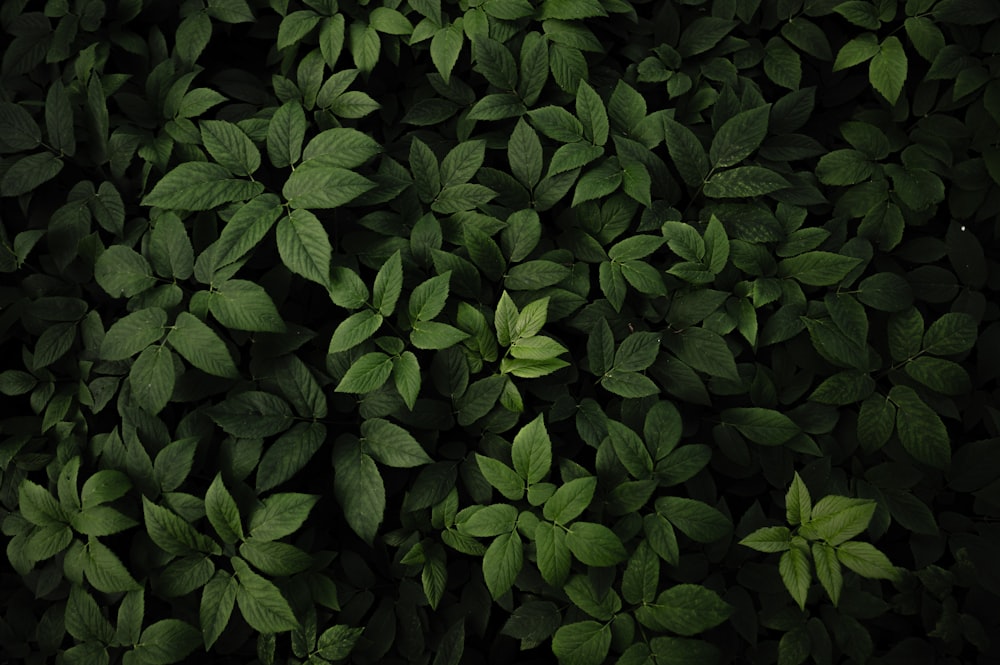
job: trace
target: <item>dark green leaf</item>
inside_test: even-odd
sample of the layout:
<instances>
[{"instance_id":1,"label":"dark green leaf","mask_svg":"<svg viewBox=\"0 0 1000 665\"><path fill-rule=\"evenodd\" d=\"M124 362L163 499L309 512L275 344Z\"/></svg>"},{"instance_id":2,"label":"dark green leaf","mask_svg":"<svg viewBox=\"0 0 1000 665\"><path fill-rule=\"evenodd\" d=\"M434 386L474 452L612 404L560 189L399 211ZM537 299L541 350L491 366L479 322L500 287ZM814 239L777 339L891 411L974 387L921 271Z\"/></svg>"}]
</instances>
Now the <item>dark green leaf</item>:
<instances>
[{"instance_id":1,"label":"dark green leaf","mask_svg":"<svg viewBox=\"0 0 1000 665\"><path fill-rule=\"evenodd\" d=\"M170 346L195 367L210 374L227 378L237 378L239 373L226 346L213 330L193 315L182 311L178 316L173 327L166 339Z\"/></svg>"},{"instance_id":2,"label":"dark green leaf","mask_svg":"<svg viewBox=\"0 0 1000 665\"><path fill-rule=\"evenodd\" d=\"M186 162L177 166L166 174L142 200L142 205L181 210L209 210L224 203L247 200L264 192L262 184L232 177L229 171L222 166L207 162Z\"/></svg>"}]
</instances>

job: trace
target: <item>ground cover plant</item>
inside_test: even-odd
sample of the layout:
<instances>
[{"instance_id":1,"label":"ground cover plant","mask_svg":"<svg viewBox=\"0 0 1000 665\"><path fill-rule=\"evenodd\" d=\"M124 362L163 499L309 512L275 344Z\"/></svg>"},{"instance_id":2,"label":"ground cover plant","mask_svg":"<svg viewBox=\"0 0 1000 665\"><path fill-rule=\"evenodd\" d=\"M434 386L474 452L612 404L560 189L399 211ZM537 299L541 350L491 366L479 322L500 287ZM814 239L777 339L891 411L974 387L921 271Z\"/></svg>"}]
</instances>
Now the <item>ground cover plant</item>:
<instances>
[{"instance_id":1,"label":"ground cover plant","mask_svg":"<svg viewBox=\"0 0 1000 665\"><path fill-rule=\"evenodd\" d=\"M986 664L1000 661L1000 421L997 379L1000 374L1000 4L989 0L51 0L0 2L0 349L0 513L7 565L0 570L0 662L82 664L259 663L665 665L724 663Z\"/></svg>"}]
</instances>

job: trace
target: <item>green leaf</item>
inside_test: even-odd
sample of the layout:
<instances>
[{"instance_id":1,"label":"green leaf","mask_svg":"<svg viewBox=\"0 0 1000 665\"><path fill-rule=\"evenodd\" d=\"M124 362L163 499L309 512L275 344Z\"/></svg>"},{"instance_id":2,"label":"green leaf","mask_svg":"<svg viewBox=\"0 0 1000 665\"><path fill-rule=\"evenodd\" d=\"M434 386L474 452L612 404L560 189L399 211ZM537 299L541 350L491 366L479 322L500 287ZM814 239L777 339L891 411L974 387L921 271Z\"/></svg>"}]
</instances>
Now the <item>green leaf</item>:
<instances>
[{"instance_id":1,"label":"green leaf","mask_svg":"<svg viewBox=\"0 0 1000 665\"><path fill-rule=\"evenodd\" d=\"M383 419L373 418L364 421L361 426L362 441L363 449L380 462L389 466L401 468L413 467L432 462L418 442L404 429Z\"/></svg>"},{"instance_id":2,"label":"green leaf","mask_svg":"<svg viewBox=\"0 0 1000 665\"><path fill-rule=\"evenodd\" d=\"M473 41L473 60L475 64L475 70L480 73L494 86L502 90L513 90L517 83L517 70L514 58L505 45L485 35Z\"/></svg>"},{"instance_id":3,"label":"green leaf","mask_svg":"<svg viewBox=\"0 0 1000 665\"><path fill-rule=\"evenodd\" d=\"M770 553L788 551L791 546L791 533L787 527L781 526L774 527L763 527L749 534L738 542L740 544L757 551Z\"/></svg>"},{"instance_id":4,"label":"green leaf","mask_svg":"<svg viewBox=\"0 0 1000 665\"><path fill-rule=\"evenodd\" d=\"M317 217L307 209L292 210L289 215L278 222L276 235L279 254L286 267L293 272L325 287L330 284L330 267L332 252L329 238L324 227ZM302 171L301 167L295 173Z\"/></svg>"},{"instance_id":5,"label":"green leaf","mask_svg":"<svg viewBox=\"0 0 1000 665\"><path fill-rule=\"evenodd\" d=\"M641 479L649 478L653 468L653 462L644 444L638 435L629 427L610 418L607 422L608 435L616 455L624 467L633 477Z\"/></svg>"},{"instance_id":6,"label":"green leaf","mask_svg":"<svg viewBox=\"0 0 1000 665\"><path fill-rule=\"evenodd\" d=\"M842 280L856 267L861 263L861 259L823 251L812 251L779 261L779 275L791 277L804 284L814 286L829 286L837 284Z\"/></svg>"},{"instance_id":7,"label":"green leaf","mask_svg":"<svg viewBox=\"0 0 1000 665\"><path fill-rule=\"evenodd\" d=\"M282 211L280 198L273 194L263 194L240 206L222 229L219 239L214 245L216 265L225 266L241 258L257 246L275 223Z\"/></svg>"},{"instance_id":8,"label":"green leaf","mask_svg":"<svg viewBox=\"0 0 1000 665\"><path fill-rule=\"evenodd\" d=\"M171 492L177 489L187 478L191 470L198 442L197 437L186 437L169 443L157 453L153 469L153 475L162 492Z\"/></svg>"},{"instance_id":9,"label":"green leaf","mask_svg":"<svg viewBox=\"0 0 1000 665\"><path fill-rule=\"evenodd\" d=\"M872 85L891 105L895 104L901 93L907 76L908 63L905 51L898 37L890 36L885 38L879 46L879 52L873 56L869 66L869 79Z\"/></svg>"},{"instance_id":10,"label":"green leaf","mask_svg":"<svg viewBox=\"0 0 1000 665\"><path fill-rule=\"evenodd\" d=\"M483 573L486 584L494 601L509 591L523 565L523 544L516 530L497 536L487 549L483 557Z\"/></svg>"},{"instance_id":11,"label":"green leaf","mask_svg":"<svg viewBox=\"0 0 1000 665\"><path fill-rule=\"evenodd\" d=\"M180 164L164 175L149 193L142 199L141 204L145 206L194 211L209 210L224 203L246 201L264 192L264 186L259 183L232 177L229 170L220 165L208 162L186 162Z\"/></svg>"},{"instance_id":12,"label":"green leaf","mask_svg":"<svg viewBox=\"0 0 1000 665\"><path fill-rule=\"evenodd\" d=\"M306 467L310 460L320 448L325 440L326 432L325 426L319 423L297 423L274 442L264 454L257 468L256 484L258 491L267 491L290 479L299 471Z\"/></svg>"},{"instance_id":13,"label":"green leaf","mask_svg":"<svg viewBox=\"0 0 1000 665\"><path fill-rule=\"evenodd\" d=\"M65 620L66 632L81 642L86 641L96 641L106 645L111 643L114 638L114 630L91 595L81 586L75 584L70 586L69 595L65 610Z\"/></svg>"},{"instance_id":14,"label":"green leaf","mask_svg":"<svg viewBox=\"0 0 1000 665\"><path fill-rule=\"evenodd\" d=\"M474 537L491 537L511 532L515 529L518 517L518 509L510 504L494 504L486 506L475 506L459 514L457 518L457 527L462 534Z\"/></svg>"},{"instance_id":15,"label":"green leaf","mask_svg":"<svg viewBox=\"0 0 1000 665\"><path fill-rule=\"evenodd\" d=\"M35 149L41 142L42 136L41 130L29 112L20 105L5 101L0 104L0 140L4 147L4 152L18 152Z\"/></svg>"},{"instance_id":16,"label":"green leaf","mask_svg":"<svg viewBox=\"0 0 1000 665\"><path fill-rule=\"evenodd\" d=\"M796 536L792 539L790 549L783 553L779 561L779 573L783 583L800 608L803 609L811 582L811 568L809 556L809 546L803 538Z\"/></svg>"},{"instance_id":17,"label":"green leaf","mask_svg":"<svg viewBox=\"0 0 1000 665\"><path fill-rule=\"evenodd\" d=\"M302 155L303 159L310 161L316 158L316 162L328 166L348 169L360 166L382 151L379 143L369 136L353 128L338 127L323 131L310 140ZM346 93L337 99L345 97Z\"/></svg>"},{"instance_id":18,"label":"green leaf","mask_svg":"<svg viewBox=\"0 0 1000 665\"><path fill-rule=\"evenodd\" d=\"M734 609L719 597L716 592L696 584L678 584L659 594L655 602L647 604L636 610L635 615L637 620L646 627L660 631L669 631L686 636L694 635L710 629L726 621Z\"/></svg>"},{"instance_id":19,"label":"green leaf","mask_svg":"<svg viewBox=\"0 0 1000 665\"><path fill-rule=\"evenodd\" d=\"M208 488L205 497L205 508L208 519L223 542L231 544L243 539L244 534L239 511L234 499L223 483L220 472L215 478Z\"/></svg>"},{"instance_id":20,"label":"green leaf","mask_svg":"<svg viewBox=\"0 0 1000 665\"><path fill-rule=\"evenodd\" d=\"M250 390L235 395L231 395L221 402L204 410L207 415L227 433L239 438L260 438L274 435L283 432L292 425L292 412L287 402L276 395L267 392Z\"/></svg>"},{"instance_id":21,"label":"green leaf","mask_svg":"<svg viewBox=\"0 0 1000 665\"><path fill-rule=\"evenodd\" d=\"M393 359L392 375L397 390L403 398L408 408L412 411L415 406L419 393L422 379L419 364L415 355L411 351L406 351L398 357Z\"/></svg>"},{"instance_id":22,"label":"green leaf","mask_svg":"<svg viewBox=\"0 0 1000 665\"><path fill-rule=\"evenodd\" d=\"M800 428L786 415L775 410L758 407L738 407L723 410L719 417L724 423L735 427L742 434L755 443L768 446L778 446L788 441L801 432Z\"/></svg>"},{"instance_id":23,"label":"green leaf","mask_svg":"<svg viewBox=\"0 0 1000 665\"><path fill-rule=\"evenodd\" d=\"M132 484L128 476L118 470L104 469L95 472L86 479L81 491L81 505L85 509L113 501L121 497L131 488ZM21 507L22 515L24 512L23 503Z\"/></svg>"},{"instance_id":24,"label":"green leaf","mask_svg":"<svg viewBox=\"0 0 1000 665\"><path fill-rule=\"evenodd\" d=\"M700 187L712 167L704 148L694 133L684 125L668 117L663 116L663 125L668 151L679 173L686 184L691 187Z\"/></svg>"},{"instance_id":25,"label":"green leaf","mask_svg":"<svg viewBox=\"0 0 1000 665\"><path fill-rule=\"evenodd\" d=\"M609 133L609 120L603 101L600 97L586 81L582 81L577 89L575 109L584 131L584 137L595 145L602 146L606 144Z\"/></svg>"},{"instance_id":26,"label":"green leaf","mask_svg":"<svg viewBox=\"0 0 1000 665\"><path fill-rule=\"evenodd\" d=\"M523 119L519 119L510 137L507 147L508 161L513 175L527 188L533 188L541 178L543 163L543 156L541 144L536 133Z\"/></svg>"},{"instance_id":27,"label":"green leaf","mask_svg":"<svg viewBox=\"0 0 1000 665\"><path fill-rule=\"evenodd\" d=\"M260 152L251 140L239 126L229 122L220 120L201 120L200 125L202 142L209 154L220 164L235 175L244 176L252 174L260 167L261 159Z\"/></svg>"},{"instance_id":28,"label":"green leaf","mask_svg":"<svg viewBox=\"0 0 1000 665\"><path fill-rule=\"evenodd\" d=\"M107 332L101 344L101 358L108 360L125 360L154 343L163 337L167 318L166 312L159 308L153 307L134 312L115 322Z\"/></svg>"},{"instance_id":29,"label":"green leaf","mask_svg":"<svg viewBox=\"0 0 1000 665\"><path fill-rule=\"evenodd\" d=\"M372 352L362 356L355 361L335 388L335 392L347 392L363 394L376 390L382 386L391 374L393 365L391 357L381 352Z\"/></svg>"},{"instance_id":30,"label":"green leaf","mask_svg":"<svg viewBox=\"0 0 1000 665\"><path fill-rule=\"evenodd\" d=\"M656 500L656 511L689 537L698 542L707 543L714 542L727 536L732 529L732 525L727 517L716 509L700 501L679 497L662 497Z\"/></svg>"},{"instance_id":31,"label":"green leaf","mask_svg":"<svg viewBox=\"0 0 1000 665\"><path fill-rule=\"evenodd\" d=\"M11 197L20 196L34 190L60 173L64 164L63 160L49 152L43 152L20 158L7 168L0 179L0 196Z\"/></svg>"},{"instance_id":32,"label":"green leaf","mask_svg":"<svg viewBox=\"0 0 1000 665\"><path fill-rule=\"evenodd\" d=\"M208 553L218 553L219 549L216 543L198 532L183 518L166 508L154 504L148 498L143 497L143 511L146 530L151 540L164 551L170 554L183 556L199 552Z\"/></svg>"},{"instance_id":33,"label":"green leaf","mask_svg":"<svg viewBox=\"0 0 1000 665\"><path fill-rule=\"evenodd\" d=\"M836 547L836 557L843 565L865 578L895 580L899 577L899 573L886 556L869 543L861 542L845 542Z\"/></svg>"},{"instance_id":34,"label":"green leaf","mask_svg":"<svg viewBox=\"0 0 1000 665\"><path fill-rule=\"evenodd\" d=\"M843 582L842 574L835 549L829 545L815 541L812 545L812 553L818 579L835 606L839 603Z\"/></svg>"},{"instance_id":35,"label":"green leaf","mask_svg":"<svg viewBox=\"0 0 1000 665\"><path fill-rule=\"evenodd\" d=\"M543 480L549 472L552 460L552 446L541 413L536 418L520 429L514 438L511 453L515 471L529 484L534 484Z\"/></svg>"},{"instance_id":36,"label":"green leaf","mask_svg":"<svg viewBox=\"0 0 1000 665\"><path fill-rule=\"evenodd\" d=\"M414 288L410 296L408 309L411 322L429 321L435 318L443 309L447 301L451 271L447 271L442 274L428 279Z\"/></svg>"},{"instance_id":37,"label":"green leaf","mask_svg":"<svg viewBox=\"0 0 1000 665\"><path fill-rule=\"evenodd\" d=\"M440 28L434 35L431 42L430 51L432 61L446 84L450 81L450 75L459 56L464 42L464 33L459 26L453 24L446 27Z\"/></svg>"},{"instance_id":38,"label":"green leaf","mask_svg":"<svg viewBox=\"0 0 1000 665\"><path fill-rule=\"evenodd\" d=\"M888 335L889 349L893 359L897 361L905 361L914 357L919 353L924 333L924 319L917 308L911 306L889 317L887 329Z\"/></svg>"},{"instance_id":39,"label":"green leaf","mask_svg":"<svg viewBox=\"0 0 1000 665\"><path fill-rule=\"evenodd\" d=\"M599 665L605 661L612 643L612 631L609 623L603 624L594 621L588 620L562 626L558 629L552 639L552 651L563 665ZM547 5L554 0L546 0Z\"/></svg>"},{"instance_id":40,"label":"green leaf","mask_svg":"<svg viewBox=\"0 0 1000 665\"><path fill-rule=\"evenodd\" d=\"M548 522L539 522L535 531L536 557L539 570L546 582L560 588L564 583L569 574L572 562L570 551L566 544L566 532L562 528Z\"/></svg>"},{"instance_id":41,"label":"green leaf","mask_svg":"<svg viewBox=\"0 0 1000 665\"><path fill-rule=\"evenodd\" d=\"M399 251L393 253L379 269L374 282L372 298L372 305L383 316L390 316L394 310L399 297L402 291L403 277L401 258Z\"/></svg>"},{"instance_id":42,"label":"green leaf","mask_svg":"<svg viewBox=\"0 0 1000 665\"><path fill-rule=\"evenodd\" d=\"M841 47L834 62L833 71L839 71L867 61L871 59L881 51L876 35L870 32L866 32L853 38Z\"/></svg>"},{"instance_id":43,"label":"green leaf","mask_svg":"<svg viewBox=\"0 0 1000 665\"><path fill-rule=\"evenodd\" d=\"M131 297L143 292L155 285L156 281L152 274L152 269L145 258L127 246L115 244L111 246L98 257L94 271L94 277L98 284L112 297Z\"/></svg>"},{"instance_id":44,"label":"green leaf","mask_svg":"<svg viewBox=\"0 0 1000 665\"><path fill-rule=\"evenodd\" d=\"M904 28L915 50L927 61L933 63L940 52L946 45L945 37L933 20L925 16L908 16L904 22Z\"/></svg>"},{"instance_id":45,"label":"green leaf","mask_svg":"<svg viewBox=\"0 0 1000 665\"><path fill-rule=\"evenodd\" d=\"M541 12L538 16L538 20L554 19L569 20L608 16L607 13L598 0L544 0L541 6Z\"/></svg>"},{"instance_id":46,"label":"green leaf","mask_svg":"<svg viewBox=\"0 0 1000 665\"><path fill-rule=\"evenodd\" d=\"M871 177L874 171L874 165L864 153L853 149L842 149L829 152L821 157L816 169L816 175L822 183L829 185L853 185L866 180Z\"/></svg>"},{"instance_id":47,"label":"green leaf","mask_svg":"<svg viewBox=\"0 0 1000 665\"><path fill-rule=\"evenodd\" d=\"M234 279L223 282L210 294L209 309L218 321L228 329L264 332L284 332L286 328L269 294L259 285L248 281Z\"/></svg>"},{"instance_id":48,"label":"green leaf","mask_svg":"<svg viewBox=\"0 0 1000 665\"><path fill-rule=\"evenodd\" d=\"M166 339L170 346L195 367L209 374L226 378L237 378L239 373L225 344L212 329L190 313L182 311L177 317L173 328L169 333Z\"/></svg>"},{"instance_id":49,"label":"green leaf","mask_svg":"<svg viewBox=\"0 0 1000 665\"><path fill-rule=\"evenodd\" d=\"M337 499L344 511L344 517L355 533L370 545L373 541L383 517L386 501L384 484L373 459L369 455L362 453L359 442L352 442L347 444L334 446L333 463L335 471L334 492Z\"/></svg>"},{"instance_id":50,"label":"green leaf","mask_svg":"<svg viewBox=\"0 0 1000 665\"><path fill-rule=\"evenodd\" d=\"M972 389L971 379L967 371L958 363L938 358L920 357L907 362L904 369L910 377L935 391L948 395L963 395L969 393Z\"/></svg>"},{"instance_id":51,"label":"green leaf","mask_svg":"<svg viewBox=\"0 0 1000 665\"><path fill-rule=\"evenodd\" d=\"M629 398L640 398L660 393L659 387L650 379L644 375L637 372L622 371L612 370L601 377L600 381L602 386L610 392L619 396Z\"/></svg>"},{"instance_id":52,"label":"green leaf","mask_svg":"<svg viewBox=\"0 0 1000 665\"><path fill-rule=\"evenodd\" d=\"M236 580L223 570L217 570L213 578L209 580L202 590L199 612L199 619L204 643L206 650L211 648L228 625L236 600L238 584Z\"/></svg>"},{"instance_id":53,"label":"green leaf","mask_svg":"<svg viewBox=\"0 0 1000 665\"><path fill-rule=\"evenodd\" d=\"M935 468L946 469L950 464L951 446L947 429L938 414L929 407L912 388L905 386L894 386L889 393L889 399L897 406L896 419L896 428L903 447L917 460Z\"/></svg>"},{"instance_id":54,"label":"green leaf","mask_svg":"<svg viewBox=\"0 0 1000 665\"><path fill-rule=\"evenodd\" d=\"M134 390L133 397L139 405L154 415L160 411L169 400L173 392L175 381L175 371L173 357L169 350L161 345L154 347L149 347L143 351L132 366L129 374L130 382Z\"/></svg>"},{"instance_id":55,"label":"green leaf","mask_svg":"<svg viewBox=\"0 0 1000 665\"><path fill-rule=\"evenodd\" d=\"M290 100L276 110L268 124L266 139L267 152L272 165L277 168L283 168L296 163L300 157L307 126L305 114L300 103L296 100ZM282 23L282 29L289 18L297 14L312 14L312 12L294 12L285 18ZM279 30L278 44L280 49L281 38Z\"/></svg>"},{"instance_id":56,"label":"green leaf","mask_svg":"<svg viewBox=\"0 0 1000 665\"><path fill-rule=\"evenodd\" d=\"M708 51L714 47L736 26L737 22L713 16L698 17L688 25L682 33L679 40L677 50L683 58Z\"/></svg>"},{"instance_id":57,"label":"green leaf","mask_svg":"<svg viewBox=\"0 0 1000 665\"><path fill-rule=\"evenodd\" d=\"M867 528L877 505L873 502L868 502L858 505L850 505L834 512L815 516L811 520L805 521L799 531L800 535L810 540L822 539L831 545L837 545L859 534ZM822 500L817 505L817 509L821 508Z\"/></svg>"},{"instance_id":58,"label":"green leaf","mask_svg":"<svg viewBox=\"0 0 1000 665\"><path fill-rule=\"evenodd\" d=\"M371 338L383 323L383 316L371 310L363 310L353 314L340 322L332 335L328 350L330 354L349 350Z\"/></svg>"},{"instance_id":59,"label":"green leaf","mask_svg":"<svg viewBox=\"0 0 1000 665\"><path fill-rule=\"evenodd\" d=\"M859 441L866 450L875 450L883 446L889 439L895 427L896 407L889 399L878 393L874 393L862 403L858 418L857 430Z\"/></svg>"},{"instance_id":60,"label":"green leaf","mask_svg":"<svg viewBox=\"0 0 1000 665\"><path fill-rule=\"evenodd\" d=\"M975 320L969 315L963 312L951 312L943 315L928 327L923 337L922 347L925 352L938 356L958 354L972 349L978 339L978 332Z\"/></svg>"},{"instance_id":61,"label":"green leaf","mask_svg":"<svg viewBox=\"0 0 1000 665\"><path fill-rule=\"evenodd\" d=\"M181 661L197 648L202 642L201 632L186 622L176 619L163 619L145 628L131 653L138 662L150 665L167 665Z\"/></svg>"},{"instance_id":62,"label":"green leaf","mask_svg":"<svg viewBox=\"0 0 1000 665\"><path fill-rule=\"evenodd\" d=\"M327 629L318 637L317 652L324 660L335 661L347 658L364 631L365 627L350 627L339 623Z\"/></svg>"},{"instance_id":63,"label":"green leaf","mask_svg":"<svg viewBox=\"0 0 1000 665\"><path fill-rule=\"evenodd\" d=\"M576 478L560 486L544 504L543 512L546 519L550 520L560 525L566 525L581 514L591 504L597 485L597 478L592 476Z\"/></svg>"},{"instance_id":64,"label":"green leaf","mask_svg":"<svg viewBox=\"0 0 1000 665\"><path fill-rule=\"evenodd\" d=\"M802 65L800 56L782 37L771 37L765 46L764 61L764 70L769 79L778 85L794 91L799 89L802 76Z\"/></svg>"},{"instance_id":65,"label":"green leaf","mask_svg":"<svg viewBox=\"0 0 1000 665\"><path fill-rule=\"evenodd\" d=\"M789 187L790 183L783 177L774 171L760 166L741 166L716 173L705 182L704 191L705 196L713 198L742 198L765 195Z\"/></svg>"},{"instance_id":66,"label":"green leaf","mask_svg":"<svg viewBox=\"0 0 1000 665\"><path fill-rule=\"evenodd\" d=\"M92 536L86 547L87 554L86 575L88 580L97 590L107 593L115 593L141 588L119 559L108 547Z\"/></svg>"},{"instance_id":67,"label":"green leaf","mask_svg":"<svg viewBox=\"0 0 1000 665\"><path fill-rule=\"evenodd\" d=\"M174 213L160 215L149 236L149 257L157 273L164 277L171 277L183 280L187 279L192 275L194 267L194 256L192 246L185 226Z\"/></svg>"},{"instance_id":68,"label":"green leaf","mask_svg":"<svg viewBox=\"0 0 1000 665\"><path fill-rule=\"evenodd\" d=\"M369 22L378 32L395 35L406 35L412 33L413 27L410 22L402 13L397 10L384 7L377 7L371 11L369 18Z\"/></svg>"},{"instance_id":69,"label":"green leaf","mask_svg":"<svg viewBox=\"0 0 1000 665\"><path fill-rule=\"evenodd\" d=\"M506 498L513 501L523 499L525 491L525 484L523 479L509 467L501 461L476 453L477 465L484 478Z\"/></svg>"},{"instance_id":70,"label":"green leaf","mask_svg":"<svg viewBox=\"0 0 1000 665\"><path fill-rule=\"evenodd\" d=\"M735 380L739 379L734 357L724 339L716 333L700 327L691 327L680 333L667 336L664 340L671 351L681 360L693 368L713 376Z\"/></svg>"},{"instance_id":71,"label":"green leaf","mask_svg":"<svg viewBox=\"0 0 1000 665\"><path fill-rule=\"evenodd\" d=\"M321 156L306 161L296 168L283 186L282 194L293 209L314 208L338 208L376 187L376 183L358 174L341 167L332 165L326 158Z\"/></svg>"},{"instance_id":72,"label":"green leaf","mask_svg":"<svg viewBox=\"0 0 1000 665\"><path fill-rule=\"evenodd\" d=\"M812 500L808 489L797 472L794 475L792 483L785 497L786 511L786 519L788 523L794 526L810 521L812 510Z\"/></svg>"},{"instance_id":73,"label":"green leaf","mask_svg":"<svg viewBox=\"0 0 1000 665\"><path fill-rule=\"evenodd\" d=\"M531 121L537 130L549 138L562 143L573 143L585 140L583 124L567 110L558 106L545 106L536 109L532 109L528 114Z\"/></svg>"},{"instance_id":74,"label":"green leaf","mask_svg":"<svg viewBox=\"0 0 1000 665\"><path fill-rule=\"evenodd\" d=\"M449 348L470 337L469 334L451 325L437 322L424 321L416 323L410 335L410 340L414 347L419 349L438 350Z\"/></svg>"},{"instance_id":75,"label":"green leaf","mask_svg":"<svg viewBox=\"0 0 1000 665\"><path fill-rule=\"evenodd\" d=\"M316 495L299 493L280 493L272 495L263 501L263 507L256 510L250 517L248 528L248 533L251 538L258 541L273 541L295 533L305 521L309 513L320 497Z\"/></svg>"},{"instance_id":76,"label":"green leaf","mask_svg":"<svg viewBox=\"0 0 1000 665\"><path fill-rule=\"evenodd\" d=\"M738 163L753 153L760 145L766 136L771 105L766 105L739 113L722 124L712 141L709 157L712 165L716 168L728 167Z\"/></svg>"},{"instance_id":77,"label":"green leaf","mask_svg":"<svg viewBox=\"0 0 1000 665\"><path fill-rule=\"evenodd\" d=\"M623 175L622 170L616 158L609 158L590 169L579 178L575 189L572 203L573 207L585 202L608 196L618 189L622 182Z\"/></svg>"},{"instance_id":78,"label":"green leaf","mask_svg":"<svg viewBox=\"0 0 1000 665\"><path fill-rule=\"evenodd\" d=\"M510 330L510 338L513 343L524 338L531 338L539 333L547 321L550 298L546 296L526 304L521 312L516 314L516 320Z\"/></svg>"},{"instance_id":79,"label":"green leaf","mask_svg":"<svg viewBox=\"0 0 1000 665\"><path fill-rule=\"evenodd\" d=\"M580 562L590 566L612 566L626 559L627 554L621 541L616 534L604 525L587 522L574 522L567 531L565 539L566 545Z\"/></svg>"},{"instance_id":80,"label":"green leaf","mask_svg":"<svg viewBox=\"0 0 1000 665\"><path fill-rule=\"evenodd\" d=\"M870 307L883 311L896 312L909 308L913 301L913 292L909 283L902 277L894 273L882 272L868 277L859 283L857 296L859 300Z\"/></svg>"},{"instance_id":81,"label":"green leaf","mask_svg":"<svg viewBox=\"0 0 1000 665\"><path fill-rule=\"evenodd\" d=\"M239 583L236 593L237 604L243 617L252 628L262 633L277 633L295 629L299 624L288 602L274 584L251 570L243 560L232 556L231 561Z\"/></svg>"},{"instance_id":82,"label":"green leaf","mask_svg":"<svg viewBox=\"0 0 1000 665\"><path fill-rule=\"evenodd\" d=\"M535 336L520 339L512 344L510 348L510 355L514 358L518 359L537 360L550 360L568 351L565 347L550 338L542 336Z\"/></svg>"},{"instance_id":83,"label":"green leaf","mask_svg":"<svg viewBox=\"0 0 1000 665\"><path fill-rule=\"evenodd\" d=\"M659 587L660 571L660 563L659 558L647 542L640 542L630 558L622 579L622 594L627 602L635 604L653 602L656 596L656 592Z\"/></svg>"},{"instance_id":84,"label":"green leaf","mask_svg":"<svg viewBox=\"0 0 1000 665\"><path fill-rule=\"evenodd\" d=\"M431 205L433 211L443 214L450 214L474 210L476 208L487 204L498 195L491 188L478 184L459 184L443 188L437 196Z\"/></svg>"}]
</instances>

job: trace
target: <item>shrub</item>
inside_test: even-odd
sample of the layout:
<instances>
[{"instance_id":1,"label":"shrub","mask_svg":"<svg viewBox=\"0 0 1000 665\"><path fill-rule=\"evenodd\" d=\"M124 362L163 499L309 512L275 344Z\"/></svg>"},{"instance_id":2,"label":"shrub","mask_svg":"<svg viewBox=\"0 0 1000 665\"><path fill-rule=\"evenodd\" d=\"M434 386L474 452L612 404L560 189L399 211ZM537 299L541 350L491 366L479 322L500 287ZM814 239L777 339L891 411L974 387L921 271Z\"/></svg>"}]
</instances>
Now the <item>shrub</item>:
<instances>
[{"instance_id":1,"label":"shrub","mask_svg":"<svg viewBox=\"0 0 1000 665\"><path fill-rule=\"evenodd\" d=\"M0 212L2 390L8 407L0 422L0 511L9 569L0 579L7 606L0 627L4 659L34 664L305 663L564 663L996 663L1000 495L997 218L1000 211L1000 5L990 0L460 0L5 1L0 8Z\"/></svg>"}]
</instances>

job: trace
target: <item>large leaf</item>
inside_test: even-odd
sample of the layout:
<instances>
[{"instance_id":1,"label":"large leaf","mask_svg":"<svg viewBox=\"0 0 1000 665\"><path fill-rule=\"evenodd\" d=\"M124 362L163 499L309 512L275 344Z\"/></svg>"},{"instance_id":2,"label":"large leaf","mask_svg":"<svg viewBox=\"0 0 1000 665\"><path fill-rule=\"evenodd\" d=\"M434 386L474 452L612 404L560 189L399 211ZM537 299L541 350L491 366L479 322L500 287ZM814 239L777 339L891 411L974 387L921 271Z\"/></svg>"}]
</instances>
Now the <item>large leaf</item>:
<instances>
[{"instance_id":1,"label":"large leaf","mask_svg":"<svg viewBox=\"0 0 1000 665\"><path fill-rule=\"evenodd\" d=\"M181 210L209 210L224 203L247 200L264 192L264 186L259 183L232 177L230 171L224 167L210 162L184 162L167 173L142 200L142 205Z\"/></svg>"}]
</instances>

